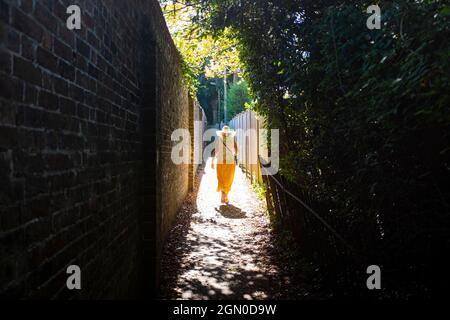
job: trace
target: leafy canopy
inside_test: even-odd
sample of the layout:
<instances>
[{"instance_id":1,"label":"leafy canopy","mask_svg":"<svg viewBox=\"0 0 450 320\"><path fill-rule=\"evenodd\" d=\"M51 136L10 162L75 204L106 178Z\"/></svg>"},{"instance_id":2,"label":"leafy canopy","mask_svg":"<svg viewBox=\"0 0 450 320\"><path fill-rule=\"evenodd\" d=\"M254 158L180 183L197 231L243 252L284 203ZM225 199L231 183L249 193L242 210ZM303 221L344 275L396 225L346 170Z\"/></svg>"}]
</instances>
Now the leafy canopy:
<instances>
[{"instance_id":1,"label":"leafy canopy","mask_svg":"<svg viewBox=\"0 0 450 320\"><path fill-rule=\"evenodd\" d=\"M241 112L250 107L250 104L252 100L246 81L242 80L238 82L231 84L228 94L227 99L227 119L231 119L237 114Z\"/></svg>"},{"instance_id":2,"label":"leafy canopy","mask_svg":"<svg viewBox=\"0 0 450 320\"><path fill-rule=\"evenodd\" d=\"M203 75L209 78L220 77L227 73L237 73L240 69L240 62L237 49L237 43L236 39L233 35L230 28L225 28L219 33L214 34L206 32L206 30L196 23L203 8L193 2L187 1L160 0L161 4L168 28L180 53L184 63L184 69L185 79L191 93L195 93L199 84L198 79Z\"/></svg>"}]
</instances>

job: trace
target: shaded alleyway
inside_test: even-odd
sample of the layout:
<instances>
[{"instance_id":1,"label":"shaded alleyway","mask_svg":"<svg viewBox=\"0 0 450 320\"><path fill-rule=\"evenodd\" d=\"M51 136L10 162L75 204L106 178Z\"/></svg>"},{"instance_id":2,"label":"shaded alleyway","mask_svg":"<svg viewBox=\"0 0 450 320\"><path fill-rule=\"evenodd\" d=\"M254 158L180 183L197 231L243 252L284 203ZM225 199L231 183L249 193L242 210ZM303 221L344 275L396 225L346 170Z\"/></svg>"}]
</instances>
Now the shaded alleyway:
<instances>
[{"instance_id":1,"label":"shaded alleyway","mask_svg":"<svg viewBox=\"0 0 450 320\"><path fill-rule=\"evenodd\" d=\"M259 199L241 170L237 169L233 188L230 194L230 206L220 205L219 194L215 191L216 185L215 171L211 169L209 160L204 171L199 178L195 191L189 195L181 210L177 225L173 229L166 247L162 273L162 287L161 294L163 298L178 299L272 299L294 298L290 295L306 295L306 291L294 287L291 283L291 278L281 272L277 259L269 220L263 201Z\"/></svg>"}]
</instances>

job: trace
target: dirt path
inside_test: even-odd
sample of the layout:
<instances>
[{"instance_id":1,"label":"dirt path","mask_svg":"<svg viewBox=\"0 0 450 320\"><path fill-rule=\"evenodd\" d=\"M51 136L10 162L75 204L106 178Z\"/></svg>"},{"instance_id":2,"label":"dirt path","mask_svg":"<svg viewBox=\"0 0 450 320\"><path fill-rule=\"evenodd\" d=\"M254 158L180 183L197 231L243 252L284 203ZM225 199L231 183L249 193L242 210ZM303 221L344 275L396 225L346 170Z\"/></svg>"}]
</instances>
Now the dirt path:
<instances>
[{"instance_id":1,"label":"dirt path","mask_svg":"<svg viewBox=\"0 0 450 320\"><path fill-rule=\"evenodd\" d=\"M216 192L217 178L208 161L205 167L205 171L198 180L197 190L189 195L180 213L177 226L173 229L167 244L163 260L161 297L172 299L274 299L293 298L288 292L291 287L289 276L282 276L277 262L269 221L263 201L258 198L240 169L236 169L234 184L229 196L231 202L229 206L220 205L220 195ZM303 294L298 289L294 295Z\"/></svg>"}]
</instances>

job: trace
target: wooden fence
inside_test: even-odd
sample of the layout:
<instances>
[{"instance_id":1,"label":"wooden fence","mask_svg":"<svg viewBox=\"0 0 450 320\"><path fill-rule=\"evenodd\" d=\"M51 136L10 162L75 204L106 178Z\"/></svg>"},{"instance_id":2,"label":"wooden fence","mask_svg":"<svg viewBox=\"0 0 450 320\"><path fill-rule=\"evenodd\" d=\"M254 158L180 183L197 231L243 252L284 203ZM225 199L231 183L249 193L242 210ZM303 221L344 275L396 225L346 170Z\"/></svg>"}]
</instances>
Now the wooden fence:
<instances>
[{"instance_id":1,"label":"wooden fence","mask_svg":"<svg viewBox=\"0 0 450 320\"><path fill-rule=\"evenodd\" d=\"M258 116L256 112L248 110L237 115L229 122L229 126L236 131L237 135L236 134L239 151L238 159L240 167L244 170L251 181L262 183L262 174L259 157L267 158L268 154L267 140L260 129L265 129L265 120Z\"/></svg>"},{"instance_id":2,"label":"wooden fence","mask_svg":"<svg viewBox=\"0 0 450 320\"><path fill-rule=\"evenodd\" d=\"M366 263L365 258L361 256L341 234L348 234L347 226L331 211L332 205L317 201L299 186L289 182L279 174L263 174L266 170L262 163L267 163L268 157L268 145L267 138L258 131L265 128L265 122L253 111L245 111L235 116L229 124L237 133L237 139L239 150L239 165L247 174L250 179L262 183L266 186L266 199L269 212L280 222L283 227L291 230L303 255L313 262L323 276L325 282L336 291L354 290L354 284L363 282L361 271Z\"/></svg>"}]
</instances>

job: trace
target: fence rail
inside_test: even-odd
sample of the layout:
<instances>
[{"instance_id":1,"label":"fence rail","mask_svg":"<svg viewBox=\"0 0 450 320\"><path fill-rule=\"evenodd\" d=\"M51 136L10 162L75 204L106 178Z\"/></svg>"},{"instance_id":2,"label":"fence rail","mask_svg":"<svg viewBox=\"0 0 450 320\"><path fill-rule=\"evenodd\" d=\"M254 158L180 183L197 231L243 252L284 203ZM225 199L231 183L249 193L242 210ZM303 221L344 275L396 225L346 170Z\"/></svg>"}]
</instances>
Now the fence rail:
<instances>
[{"instance_id":1,"label":"fence rail","mask_svg":"<svg viewBox=\"0 0 450 320\"><path fill-rule=\"evenodd\" d=\"M252 181L257 181L264 184L267 188L266 197L269 212L276 217L282 227L290 229L303 255L315 264L324 276L324 281L334 284L339 283L340 288L348 288L355 284L355 278L360 276L365 264L365 258L358 252L353 247L340 231L347 229L336 215L331 212L332 205L317 201L299 186L288 181L278 174L274 175L265 174L265 168L262 164L268 157L268 142L258 134L259 129L265 128L265 122L254 111L246 111L234 117L230 122L230 127L237 131L237 139L239 150L239 163Z\"/></svg>"},{"instance_id":2,"label":"fence rail","mask_svg":"<svg viewBox=\"0 0 450 320\"><path fill-rule=\"evenodd\" d=\"M363 294L367 293L364 284L365 268L369 265L365 256L358 252L342 234L339 230L344 230L338 217L330 212L330 205L317 201L303 190L300 186L291 183L278 174L275 175L262 175L264 183L267 189L266 194L267 207L271 215L275 216L283 229L288 228L294 237L302 255L314 264L320 274L323 281L335 292L353 292L357 291Z\"/></svg>"}]
</instances>

